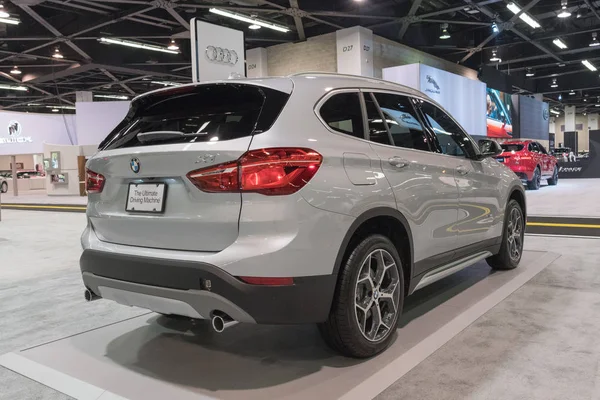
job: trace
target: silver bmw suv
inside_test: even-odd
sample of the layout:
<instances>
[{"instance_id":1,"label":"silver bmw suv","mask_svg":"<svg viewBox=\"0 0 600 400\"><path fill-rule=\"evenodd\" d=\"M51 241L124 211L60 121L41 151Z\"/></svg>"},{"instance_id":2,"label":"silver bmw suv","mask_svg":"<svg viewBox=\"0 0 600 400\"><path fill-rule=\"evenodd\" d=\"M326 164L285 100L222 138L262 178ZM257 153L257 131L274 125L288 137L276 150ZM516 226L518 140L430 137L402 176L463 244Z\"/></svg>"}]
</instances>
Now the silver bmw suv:
<instances>
[{"instance_id":1,"label":"silver bmw suv","mask_svg":"<svg viewBox=\"0 0 600 400\"><path fill-rule=\"evenodd\" d=\"M317 323L326 342L341 353L355 357L370 357L385 349L393 337L405 297L438 280L484 259L495 269L517 268L522 255L526 209L524 189L516 175L492 158L502 150L494 141L476 143L443 108L418 91L380 80L344 75L312 73L279 78L222 81L169 88L144 94L133 101L128 115L100 146L99 152L88 162L88 225L82 237L83 253L80 262L87 300L103 298L173 316L212 320L212 327L219 332L237 323L278 324Z\"/></svg>"}]
</instances>

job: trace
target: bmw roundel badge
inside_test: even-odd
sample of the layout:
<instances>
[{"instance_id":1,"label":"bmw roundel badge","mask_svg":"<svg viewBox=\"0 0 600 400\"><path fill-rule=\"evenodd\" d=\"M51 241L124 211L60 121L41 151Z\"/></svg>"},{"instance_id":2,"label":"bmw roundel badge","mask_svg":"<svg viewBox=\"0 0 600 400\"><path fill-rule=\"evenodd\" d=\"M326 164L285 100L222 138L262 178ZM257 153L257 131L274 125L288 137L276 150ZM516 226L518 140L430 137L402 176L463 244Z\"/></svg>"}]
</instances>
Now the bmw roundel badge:
<instances>
[{"instance_id":1,"label":"bmw roundel badge","mask_svg":"<svg viewBox=\"0 0 600 400\"><path fill-rule=\"evenodd\" d=\"M130 167L133 172L137 174L140 170L140 161L136 158L132 158L130 162Z\"/></svg>"}]
</instances>

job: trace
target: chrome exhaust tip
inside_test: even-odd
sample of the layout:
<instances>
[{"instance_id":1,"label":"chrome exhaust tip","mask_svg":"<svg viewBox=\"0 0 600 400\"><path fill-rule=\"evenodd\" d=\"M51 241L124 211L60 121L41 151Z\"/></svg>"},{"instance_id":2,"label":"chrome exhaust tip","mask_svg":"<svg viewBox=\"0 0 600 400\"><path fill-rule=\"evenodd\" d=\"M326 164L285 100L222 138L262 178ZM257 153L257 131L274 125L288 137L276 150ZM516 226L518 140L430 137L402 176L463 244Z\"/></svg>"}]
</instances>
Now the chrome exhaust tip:
<instances>
[{"instance_id":1,"label":"chrome exhaust tip","mask_svg":"<svg viewBox=\"0 0 600 400\"><path fill-rule=\"evenodd\" d=\"M222 333L226 329L238 324L238 321L233 320L231 317L224 313L217 315L213 315L211 322L213 330L218 333Z\"/></svg>"},{"instance_id":2,"label":"chrome exhaust tip","mask_svg":"<svg viewBox=\"0 0 600 400\"><path fill-rule=\"evenodd\" d=\"M84 297L87 302L89 302L100 299L101 297L97 295L89 289L85 288L87 289L84 292Z\"/></svg>"}]
</instances>

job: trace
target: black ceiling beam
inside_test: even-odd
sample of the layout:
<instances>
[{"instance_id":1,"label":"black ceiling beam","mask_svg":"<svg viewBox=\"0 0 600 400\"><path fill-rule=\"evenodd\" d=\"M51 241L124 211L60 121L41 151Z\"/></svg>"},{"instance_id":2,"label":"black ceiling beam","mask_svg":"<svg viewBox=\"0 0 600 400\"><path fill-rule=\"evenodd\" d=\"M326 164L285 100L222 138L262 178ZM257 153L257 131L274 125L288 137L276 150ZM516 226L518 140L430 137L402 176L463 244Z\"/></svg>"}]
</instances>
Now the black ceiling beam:
<instances>
[{"instance_id":1,"label":"black ceiling beam","mask_svg":"<svg viewBox=\"0 0 600 400\"><path fill-rule=\"evenodd\" d=\"M406 33L411 23L411 18L414 17L422 3L422 0L412 0L412 4L408 14L407 19L403 22L398 35L398 40L402 40L402 39Z\"/></svg>"}]
</instances>

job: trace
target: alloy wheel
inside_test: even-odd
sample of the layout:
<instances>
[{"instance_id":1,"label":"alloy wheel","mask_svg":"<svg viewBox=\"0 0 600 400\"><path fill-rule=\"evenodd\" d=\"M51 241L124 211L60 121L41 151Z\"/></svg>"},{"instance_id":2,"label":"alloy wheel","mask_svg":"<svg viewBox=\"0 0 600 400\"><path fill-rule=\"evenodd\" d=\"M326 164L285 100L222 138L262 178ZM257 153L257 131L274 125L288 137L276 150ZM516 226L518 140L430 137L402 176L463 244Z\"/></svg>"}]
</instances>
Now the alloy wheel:
<instances>
[{"instance_id":1,"label":"alloy wheel","mask_svg":"<svg viewBox=\"0 0 600 400\"><path fill-rule=\"evenodd\" d=\"M519 209L513 208L510 213L507 229L507 239L508 245L509 255L512 261L516 261L520 260L522 254L523 246L523 240L524 228L523 217Z\"/></svg>"},{"instance_id":2,"label":"alloy wheel","mask_svg":"<svg viewBox=\"0 0 600 400\"><path fill-rule=\"evenodd\" d=\"M541 185L541 175L538 170L536 170L535 183L537 188L539 188Z\"/></svg>"},{"instance_id":3,"label":"alloy wheel","mask_svg":"<svg viewBox=\"0 0 600 400\"><path fill-rule=\"evenodd\" d=\"M361 265L355 289L355 314L357 323L362 334L366 339L372 342L378 342L386 338L391 331L395 330L394 322L398 313L400 291L398 287L400 282L397 264L390 253L382 249L376 249L367 256Z\"/></svg>"}]
</instances>

